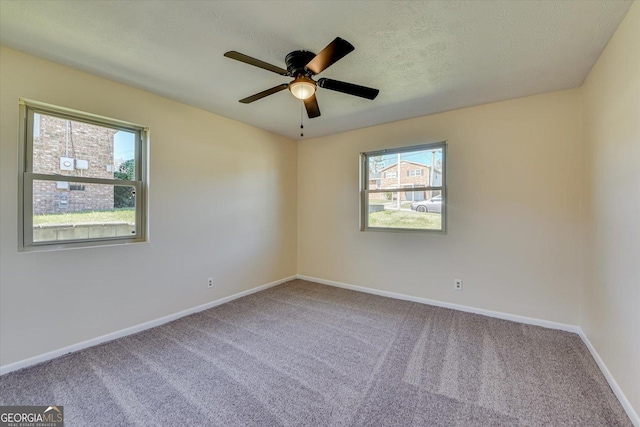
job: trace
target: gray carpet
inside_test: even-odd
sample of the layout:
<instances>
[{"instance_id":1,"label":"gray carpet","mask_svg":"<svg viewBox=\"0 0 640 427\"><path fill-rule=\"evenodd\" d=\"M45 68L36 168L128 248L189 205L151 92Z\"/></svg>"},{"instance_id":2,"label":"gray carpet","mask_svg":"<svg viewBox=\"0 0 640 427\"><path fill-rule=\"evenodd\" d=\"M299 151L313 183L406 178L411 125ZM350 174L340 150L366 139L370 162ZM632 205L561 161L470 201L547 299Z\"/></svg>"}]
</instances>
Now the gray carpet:
<instances>
[{"instance_id":1,"label":"gray carpet","mask_svg":"<svg viewBox=\"0 0 640 427\"><path fill-rule=\"evenodd\" d=\"M162 326L0 377L0 405L63 405L67 426L153 426L492 426L632 426L581 339L574 334L435 307L391 299L296 280Z\"/></svg>"}]
</instances>

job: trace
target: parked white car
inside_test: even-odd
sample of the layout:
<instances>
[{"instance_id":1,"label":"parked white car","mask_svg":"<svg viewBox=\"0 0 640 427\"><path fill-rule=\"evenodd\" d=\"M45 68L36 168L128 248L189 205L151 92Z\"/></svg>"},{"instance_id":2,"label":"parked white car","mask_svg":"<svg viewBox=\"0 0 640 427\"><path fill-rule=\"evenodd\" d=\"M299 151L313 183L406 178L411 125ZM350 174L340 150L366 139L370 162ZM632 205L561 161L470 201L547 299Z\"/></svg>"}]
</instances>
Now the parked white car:
<instances>
[{"instance_id":1,"label":"parked white car","mask_svg":"<svg viewBox=\"0 0 640 427\"><path fill-rule=\"evenodd\" d=\"M425 212L442 213L442 197L443 196L439 195L424 201L416 202L412 203L410 207L414 210L418 212Z\"/></svg>"}]
</instances>

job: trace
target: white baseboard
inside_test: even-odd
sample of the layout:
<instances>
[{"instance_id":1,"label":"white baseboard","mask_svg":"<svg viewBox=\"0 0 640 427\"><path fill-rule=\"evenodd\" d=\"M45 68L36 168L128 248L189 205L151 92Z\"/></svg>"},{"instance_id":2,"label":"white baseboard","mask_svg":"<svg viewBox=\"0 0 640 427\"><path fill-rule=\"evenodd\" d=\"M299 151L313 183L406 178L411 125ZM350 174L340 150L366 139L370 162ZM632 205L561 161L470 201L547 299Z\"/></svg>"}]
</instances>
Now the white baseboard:
<instances>
[{"instance_id":1,"label":"white baseboard","mask_svg":"<svg viewBox=\"0 0 640 427\"><path fill-rule=\"evenodd\" d=\"M295 275L265 284L236 294L150 321L46 353L6 365L0 367L0 375L41 363L55 358L109 341L149 329L172 321L228 302L266 289L297 278L318 283L367 293L391 298L409 301L467 312L528 324L577 333L585 344L635 427L640 427L640 418L621 389L582 329L578 326L483 309L392 292L380 290L302 275Z\"/></svg>"},{"instance_id":2,"label":"white baseboard","mask_svg":"<svg viewBox=\"0 0 640 427\"><path fill-rule=\"evenodd\" d=\"M297 275L297 278L323 284L367 293L397 299L404 300L466 312L507 320L554 329L577 333L580 331L579 326L555 322L546 320L511 314L478 308L419 297L403 294L359 286L328 280L302 275Z\"/></svg>"},{"instance_id":3,"label":"white baseboard","mask_svg":"<svg viewBox=\"0 0 640 427\"><path fill-rule=\"evenodd\" d=\"M404 300L463 311L511 321L571 332L578 334L589 350L613 391L623 407L634 426L640 427L640 419L628 400L582 329L578 326L522 316L483 309L452 303L445 302L424 298L359 286L302 275L295 276L300 279L318 283L367 293L397 299Z\"/></svg>"},{"instance_id":4,"label":"white baseboard","mask_svg":"<svg viewBox=\"0 0 640 427\"><path fill-rule=\"evenodd\" d=\"M582 329L578 333L582 340L589 350L592 356L605 377L611 388L623 407L634 426L640 427L640 418L610 372L602 359Z\"/></svg>"},{"instance_id":5,"label":"white baseboard","mask_svg":"<svg viewBox=\"0 0 640 427\"><path fill-rule=\"evenodd\" d=\"M169 315L134 326L117 331L75 344L26 359L5 365L0 366L0 375L1 375L44 362L58 357L122 337L137 333L210 308L217 306L242 297L255 293L291 280L295 280L296 276L292 276L275 281L198 306Z\"/></svg>"}]
</instances>

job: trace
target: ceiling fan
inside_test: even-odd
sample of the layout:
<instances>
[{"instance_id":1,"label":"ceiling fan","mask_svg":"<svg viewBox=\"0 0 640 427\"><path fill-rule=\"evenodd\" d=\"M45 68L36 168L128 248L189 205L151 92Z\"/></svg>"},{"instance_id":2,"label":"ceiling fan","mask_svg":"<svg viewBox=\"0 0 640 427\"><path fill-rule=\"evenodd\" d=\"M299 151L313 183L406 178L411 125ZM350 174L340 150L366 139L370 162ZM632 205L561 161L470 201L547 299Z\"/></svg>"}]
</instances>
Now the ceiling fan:
<instances>
[{"instance_id":1,"label":"ceiling fan","mask_svg":"<svg viewBox=\"0 0 640 427\"><path fill-rule=\"evenodd\" d=\"M248 104L288 88L296 98L303 100L309 118L314 118L321 115L315 94L317 87L323 88L373 100L378 94L380 90L371 88L326 78L321 78L315 81L312 77L320 73L355 49L350 43L338 36L317 55L311 52L302 50L290 52L285 59L287 70L235 51L226 52L224 56L285 76L295 78L290 83L279 85L240 100L239 102Z\"/></svg>"}]
</instances>

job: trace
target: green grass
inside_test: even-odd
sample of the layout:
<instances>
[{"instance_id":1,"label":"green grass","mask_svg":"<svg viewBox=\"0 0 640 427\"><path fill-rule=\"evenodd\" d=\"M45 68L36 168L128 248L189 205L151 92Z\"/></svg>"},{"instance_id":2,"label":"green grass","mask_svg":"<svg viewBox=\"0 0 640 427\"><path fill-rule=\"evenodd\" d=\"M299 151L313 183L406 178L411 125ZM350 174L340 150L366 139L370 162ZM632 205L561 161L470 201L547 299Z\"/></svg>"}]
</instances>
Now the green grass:
<instances>
[{"instance_id":1,"label":"green grass","mask_svg":"<svg viewBox=\"0 0 640 427\"><path fill-rule=\"evenodd\" d=\"M33 226L44 225L80 224L95 223L135 223L135 209L131 208L125 209L118 209L106 211L98 211L80 212L56 214L34 215L33 222Z\"/></svg>"},{"instance_id":2,"label":"green grass","mask_svg":"<svg viewBox=\"0 0 640 427\"><path fill-rule=\"evenodd\" d=\"M436 213L421 213L412 211L384 210L384 211L376 212L369 214L369 227L376 227L401 228L420 229L424 229L441 230L441 215Z\"/></svg>"}]
</instances>

